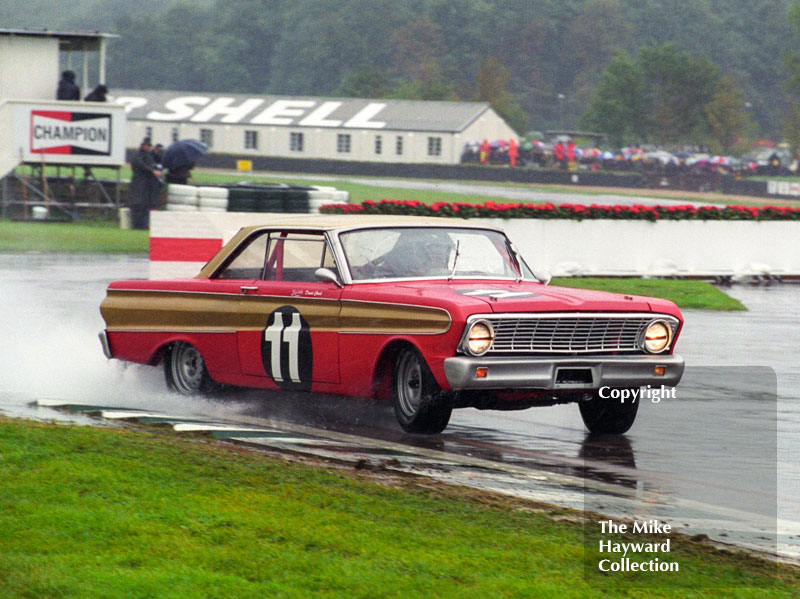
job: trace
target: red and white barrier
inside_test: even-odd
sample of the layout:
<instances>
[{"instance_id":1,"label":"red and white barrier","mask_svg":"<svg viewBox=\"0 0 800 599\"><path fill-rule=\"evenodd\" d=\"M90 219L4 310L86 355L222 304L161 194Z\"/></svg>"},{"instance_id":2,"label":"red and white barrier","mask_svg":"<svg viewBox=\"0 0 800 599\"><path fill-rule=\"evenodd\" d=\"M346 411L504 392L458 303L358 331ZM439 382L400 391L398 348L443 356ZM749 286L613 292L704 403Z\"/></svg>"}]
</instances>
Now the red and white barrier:
<instances>
[{"instance_id":1,"label":"red and white barrier","mask_svg":"<svg viewBox=\"0 0 800 599\"><path fill-rule=\"evenodd\" d=\"M504 229L532 268L549 271L556 276L690 276L703 277L726 276L738 277L767 275L778 276L800 276L800 223L793 221L664 221L656 222L627 220L471 219L470 223L483 223ZM272 215L263 213L190 212L151 212L150 278L192 277L196 275L202 267L241 227L269 223ZM300 224L308 216L280 214L281 221L295 217ZM440 219L445 226L450 219ZM450 222L464 222L458 218Z\"/></svg>"}]
</instances>

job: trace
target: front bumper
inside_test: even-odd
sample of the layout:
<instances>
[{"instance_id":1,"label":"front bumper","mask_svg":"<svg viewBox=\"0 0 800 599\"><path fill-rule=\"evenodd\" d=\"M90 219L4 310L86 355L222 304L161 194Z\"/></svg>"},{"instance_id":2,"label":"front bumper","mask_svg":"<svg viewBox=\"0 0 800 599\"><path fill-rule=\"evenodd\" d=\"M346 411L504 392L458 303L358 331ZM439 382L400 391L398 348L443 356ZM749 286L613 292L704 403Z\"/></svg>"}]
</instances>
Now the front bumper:
<instances>
[{"instance_id":1,"label":"front bumper","mask_svg":"<svg viewBox=\"0 0 800 599\"><path fill-rule=\"evenodd\" d=\"M445 375L450 386L454 391L480 389L584 390L594 390L604 387L624 388L651 385L676 386L680 380L684 370L684 359L677 355L637 355L631 356L557 357L479 357L461 356L444 359ZM487 368L486 375L483 379L476 376L477 368ZM654 374L657 366L664 366L664 373L661 377Z\"/></svg>"}]
</instances>

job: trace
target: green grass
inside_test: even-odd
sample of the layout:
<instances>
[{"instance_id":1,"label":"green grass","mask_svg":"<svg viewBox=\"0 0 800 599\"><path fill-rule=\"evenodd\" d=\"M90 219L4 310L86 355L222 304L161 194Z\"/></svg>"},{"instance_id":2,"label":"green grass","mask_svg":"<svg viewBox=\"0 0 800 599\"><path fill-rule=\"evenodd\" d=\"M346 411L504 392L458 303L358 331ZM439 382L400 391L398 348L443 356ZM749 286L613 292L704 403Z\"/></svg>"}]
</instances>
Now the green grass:
<instances>
[{"instance_id":1,"label":"green grass","mask_svg":"<svg viewBox=\"0 0 800 599\"><path fill-rule=\"evenodd\" d=\"M144 597L273 597L356 598L596 597L601 583L606 597L797 597L800 575L794 568L772 566L739 554L725 554L681 538L670 556L682 565L676 585L730 587L703 590L663 588L625 589L623 578L584 576L582 526L557 522L545 513L519 509L519 503L465 497L455 491L424 490L408 483L383 486L345 474L276 461L257 453L233 451L208 442L170 435L0 420L0 597Z\"/></svg>"},{"instance_id":2,"label":"green grass","mask_svg":"<svg viewBox=\"0 0 800 599\"><path fill-rule=\"evenodd\" d=\"M300 185L328 185L350 192L352 203L360 203L366 200L392 199L415 200L430 204L437 202L459 202L475 204L487 202L518 202L495 196L452 193L429 190L416 190L355 183L350 180L378 179L403 181L407 179L384 177L373 177L353 175L323 175L327 180L303 178L303 174L258 172L250 173L239 173L214 169L195 169L192 174L192 184L232 184L242 181L253 183L272 183L279 182ZM450 180L446 183L456 183L479 188L483 186L500 186L512 189L530 189L563 194L575 203L592 203L595 196L612 195L635 197L663 197L665 201L690 203L695 202L705 203L760 206L766 203L774 203L784 206L800 207L800 201L780 199L732 197L717 193L695 193L683 191L654 189L608 188L589 188L577 186L565 186L486 181ZM116 170L98 168L93 171L98 178L116 180ZM121 178L127 181L130 177L130 167L121 168ZM48 173L55 176L55 169L49 166ZM437 180L427 180L432 183L442 182ZM80 169L75 172L80 176Z\"/></svg>"},{"instance_id":3,"label":"green grass","mask_svg":"<svg viewBox=\"0 0 800 599\"><path fill-rule=\"evenodd\" d=\"M0 221L0 251L84 252L99 253L147 253L149 245L149 236L147 231L133 230L121 230L117 224L101 222L59 223L41 223Z\"/></svg>"},{"instance_id":4,"label":"green grass","mask_svg":"<svg viewBox=\"0 0 800 599\"><path fill-rule=\"evenodd\" d=\"M557 278L552 281L553 285L576 288L591 289L634 295L639 295L667 299L674 302L682 309L703 309L733 311L746 309L739 301L731 297L709 283L703 281L662 279L616 278Z\"/></svg>"}]
</instances>

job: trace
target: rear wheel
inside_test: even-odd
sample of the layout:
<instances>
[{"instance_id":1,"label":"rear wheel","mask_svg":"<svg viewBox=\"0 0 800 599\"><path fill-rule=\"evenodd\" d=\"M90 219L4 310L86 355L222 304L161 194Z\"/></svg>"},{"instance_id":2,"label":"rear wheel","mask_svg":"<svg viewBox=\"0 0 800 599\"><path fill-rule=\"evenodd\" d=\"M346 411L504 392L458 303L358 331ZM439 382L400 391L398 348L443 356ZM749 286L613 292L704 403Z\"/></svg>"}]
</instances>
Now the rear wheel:
<instances>
[{"instance_id":1,"label":"rear wheel","mask_svg":"<svg viewBox=\"0 0 800 599\"><path fill-rule=\"evenodd\" d=\"M165 378L168 388L184 395L193 395L212 392L216 386L208 373L202 356L197 348L186 342L175 342L169 346L164 357Z\"/></svg>"},{"instance_id":2,"label":"rear wheel","mask_svg":"<svg viewBox=\"0 0 800 599\"><path fill-rule=\"evenodd\" d=\"M593 392L591 399L579 402L579 409L586 428L593 433L622 434L628 431L634 423L640 401L627 399L623 402L618 399L600 397L599 392Z\"/></svg>"},{"instance_id":3,"label":"rear wheel","mask_svg":"<svg viewBox=\"0 0 800 599\"><path fill-rule=\"evenodd\" d=\"M394 365L392 385L392 395L395 414L402 428L409 433L434 434L442 432L448 424L452 411L452 399L449 393L441 391L424 359L416 349L409 347L400 351L396 358Z\"/></svg>"}]
</instances>

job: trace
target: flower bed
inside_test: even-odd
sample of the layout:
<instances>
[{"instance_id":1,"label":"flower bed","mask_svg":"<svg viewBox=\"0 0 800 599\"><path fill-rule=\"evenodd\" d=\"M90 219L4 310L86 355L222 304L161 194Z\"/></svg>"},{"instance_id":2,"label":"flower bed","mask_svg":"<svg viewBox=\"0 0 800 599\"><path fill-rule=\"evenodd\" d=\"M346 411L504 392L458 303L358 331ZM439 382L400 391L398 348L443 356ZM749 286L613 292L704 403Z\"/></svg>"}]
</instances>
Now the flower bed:
<instances>
[{"instance_id":1,"label":"flower bed","mask_svg":"<svg viewBox=\"0 0 800 599\"><path fill-rule=\"evenodd\" d=\"M657 221L662 220L745 220L749 221L800 220L800 209L780 206L727 206L721 208L714 206L670 205L666 206L624 205L608 205L504 203L488 202L483 204L451 203L438 202L430 205L417 201L385 200L378 202L369 200L359 204L337 204L321 207L319 212L333 214L385 214L471 218L497 218L564 219L575 220L604 219Z\"/></svg>"}]
</instances>

